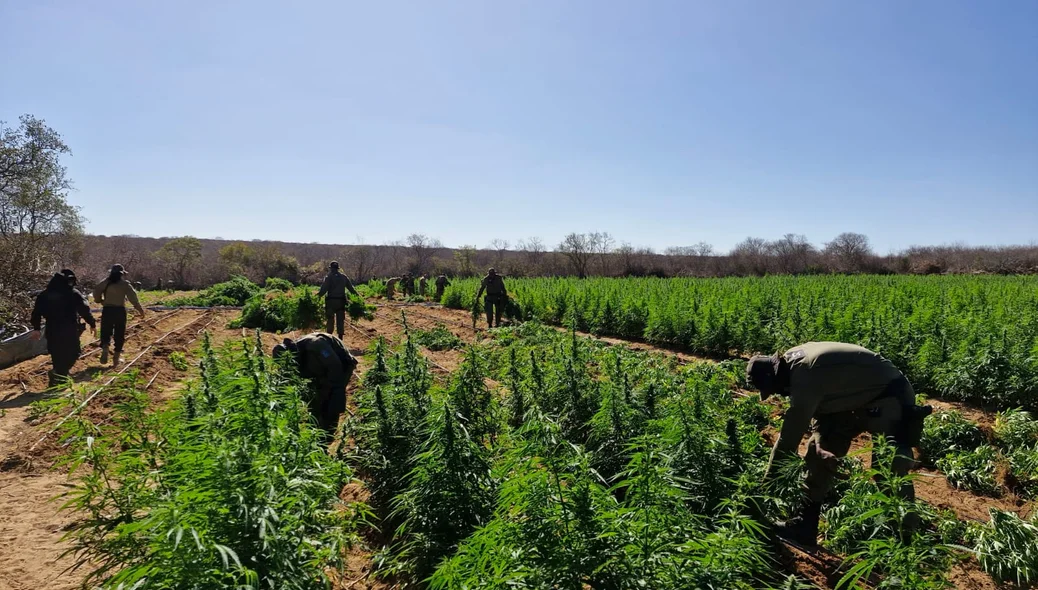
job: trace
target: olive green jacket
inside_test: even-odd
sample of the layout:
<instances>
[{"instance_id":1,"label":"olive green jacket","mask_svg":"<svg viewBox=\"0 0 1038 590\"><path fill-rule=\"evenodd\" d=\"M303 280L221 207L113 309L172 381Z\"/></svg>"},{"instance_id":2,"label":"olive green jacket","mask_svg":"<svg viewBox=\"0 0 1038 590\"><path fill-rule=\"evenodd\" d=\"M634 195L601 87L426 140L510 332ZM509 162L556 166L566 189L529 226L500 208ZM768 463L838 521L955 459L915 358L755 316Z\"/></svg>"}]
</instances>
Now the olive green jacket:
<instances>
[{"instance_id":1,"label":"olive green jacket","mask_svg":"<svg viewBox=\"0 0 1038 590\"><path fill-rule=\"evenodd\" d=\"M790 349L783 356L790 367L788 397L790 406L785 414L781 430L772 452L771 462L778 456L796 453L802 439L809 429L812 419L816 417L861 409L880 396L889 385L903 375L891 362L880 355L857 345L833 342L811 342Z\"/></svg>"}]
</instances>

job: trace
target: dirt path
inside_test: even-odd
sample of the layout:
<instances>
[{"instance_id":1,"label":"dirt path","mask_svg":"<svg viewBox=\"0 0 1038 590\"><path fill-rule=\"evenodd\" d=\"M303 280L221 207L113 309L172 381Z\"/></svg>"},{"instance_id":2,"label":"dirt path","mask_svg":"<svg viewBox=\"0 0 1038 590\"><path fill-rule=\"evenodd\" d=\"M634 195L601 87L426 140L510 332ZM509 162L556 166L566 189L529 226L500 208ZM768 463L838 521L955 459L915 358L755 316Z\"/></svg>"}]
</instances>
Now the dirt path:
<instances>
[{"instance_id":1,"label":"dirt path","mask_svg":"<svg viewBox=\"0 0 1038 590\"><path fill-rule=\"evenodd\" d=\"M72 558L60 556L66 550L60 539L74 516L59 512L59 503L52 500L69 488L68 474L51 468L57 442L53 435L45 438L57 418L38 419L33 416L31 403L45 399L49 357L39 357L0 372L0 590L72 589L81 586L83 572L66 572L74 562ZM222 333L228 318L219 314L185 311L156 313L145 320L131 324L124 352L125 363L139 356L133 367L152 383L149 390L158 404L169 397L186 375L172 367L168 361L169 352L186 349L198 338L198 330L219 324L217 331ZM98 365L98 345L85 338L84 354L72 370L76 383L99 385L116 372ZM103 404L103 394L94 400ZM93 411L89 405L84 411Z\"/></svg>"}]
</instances>

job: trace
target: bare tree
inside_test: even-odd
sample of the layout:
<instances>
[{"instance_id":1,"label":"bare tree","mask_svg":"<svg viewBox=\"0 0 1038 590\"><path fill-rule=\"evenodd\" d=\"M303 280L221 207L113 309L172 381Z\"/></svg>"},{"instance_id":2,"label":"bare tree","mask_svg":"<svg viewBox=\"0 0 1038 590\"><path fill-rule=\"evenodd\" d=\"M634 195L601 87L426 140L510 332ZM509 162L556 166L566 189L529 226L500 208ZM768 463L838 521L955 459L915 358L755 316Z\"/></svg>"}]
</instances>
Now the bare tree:
<instances>
[{"instance_id":1,"label":"bare tree","mask_svg":"<svg viewBox=\"0 0 1038 590\"><path fill-rule=\"evenodd\" d=\"M588 274L590 264L595 257L600 254L602 246L601 242L603 233L595 232L591 233L569 233L558 246L558 251L566 257L569 262L573 272L580 278L585 278Z\"/></svg>"},{"instance_id":2,"label":"bare tree","mask_svg":"<svg viewBox=\"0 0 1038 590\"><path fill-rule=\"evenodd\" d=\"M436 249L443 247L441 242L437 239L430 238L423 234L412 234L407 237L405 241L411 252L411 259L410 270L417 274L428 272L431 266L431 261Z\"/></svg>"},{"instance_id":3,"label":"bare tree","mask_svg":"<svg viewBox=\"0 0 1038 590\"><path fill-rule=\"evenodd\" d=\"M803 234L786 234L780 239L770 243L768 248L775 260L778 270L783 273L793 274L805 272L808 268L812 257L816 252L814 247Z\"/></svg>"},{"instance_id":4,"label":"bare tree","mask_svg":"<svg viewBox=\"0 0 1038 590\"><path fill-rule=\"evenodd\" d=\"M768 242L762 238L748 237L734 247L730 255L735 264L737 273L761 275L766 274L768 267Z\"/></svg>"},{"instance_id":5,"label":"bare tree","mask_svg":"<svg viewBox=\"0 0 1038 590\"><path fill-rule=\"evenodd\" d=\"M613 255L617 260L619 267L621 276L643 276L649 273L649 260L656 255L651 248L635 248L629 242L624 242L613 251Z\"/></svg>"},{"instance_id":6,"label":"bare tree","mask_svg":"<svg viewBox=\"0 0 1038 590\"><path fill-rule=\"evenodd\" d=\"M865 270L869 259L873 256L869 238L863 234L848 232L843 232L825 245L824 252L831 260L834 270L841 272L859 272Z\"/></svg>"},{"instance_id":7,"label":"bare tree","mask_svg":"<svg viewBox=\"0 0 1038 590\"><path fill-rule=\"evenodd\" d=\"M611 234L607 232L594 232L591 234L593 247L598 263L600 275L610 275L608 265L609 259L608 255L613 251L615 245L615 241Z\"/></svg>"},{"instance_id":8,"label":"bare tree","mask_svg":"<svg viewBox=\"0 0 1038 590\"><path fill-rule=\"evenodd\" d=\"M495 265L501 265L508 250L510 245L509 241L497 238L495 238L489 243L488 248L495 251Z\"/></svg>"},{"instance_id":9,"label":"bare tree","mask_svg":"<svg viewBox=\"0 0 1038 590\"><path fill-rule=\"evenodd\" d=\"M366 282L373 276L377 267L381 265L384 252L379 246L364 245L348 247L342 254L342 262L351 272L353 280L360 282Z\"/></svg>"},{"instance_id":10,"label":"bare tree","mask_svg":"<svg viewBox=\"0 0 1038 590\"><path fill-rule=\"evenodd\" d=\"M389 262L387 270L387 274L392 275L400 274L404 266L404 260L407 249L401 241L394 241L388 243L384 246Z\"/></svg>"},{"instance_id":11,"label":"bare tree","mask_svg":"<svg viewBox=\"0 0 1038 590\"><path fill-rule=\"evenodd\" d=\"M545 255L545 247L543 241L537 237L530 237L519 242L517 246L522 253L526 264L529 268L527 270L528 274L542 274L544 271L542 263Z\"/></svg>"}]
</instances>

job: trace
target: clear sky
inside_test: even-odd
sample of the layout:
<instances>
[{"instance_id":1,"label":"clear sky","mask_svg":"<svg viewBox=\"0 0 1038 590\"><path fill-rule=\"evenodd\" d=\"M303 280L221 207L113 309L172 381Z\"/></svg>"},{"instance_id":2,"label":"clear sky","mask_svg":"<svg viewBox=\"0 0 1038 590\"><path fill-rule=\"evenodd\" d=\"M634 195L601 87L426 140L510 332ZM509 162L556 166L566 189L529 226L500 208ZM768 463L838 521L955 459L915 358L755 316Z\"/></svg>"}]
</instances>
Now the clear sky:
<instances>
[{"instance_id":1,"label":"clear sky","mask_svg":"<svg viewBox=\"0 0 1038 590\"><path fill-rule=\"evenodd\" d=\"M579 1L240 1L109 2L0 0L0 118L10 123L26 112L45 118L68 141L74 155L66 161L91 233L169 235L339 243L384 243L418 231L456 245L538 236L552 246L568 231L609 231L620 241L657 248L706 241L723 251L749 235L769 238L800 232L819 245L843 230L866 233L880 253L915 244L1005 244L1038 242L1038 1L851 0Z\"/></svg>"}]
</instances>

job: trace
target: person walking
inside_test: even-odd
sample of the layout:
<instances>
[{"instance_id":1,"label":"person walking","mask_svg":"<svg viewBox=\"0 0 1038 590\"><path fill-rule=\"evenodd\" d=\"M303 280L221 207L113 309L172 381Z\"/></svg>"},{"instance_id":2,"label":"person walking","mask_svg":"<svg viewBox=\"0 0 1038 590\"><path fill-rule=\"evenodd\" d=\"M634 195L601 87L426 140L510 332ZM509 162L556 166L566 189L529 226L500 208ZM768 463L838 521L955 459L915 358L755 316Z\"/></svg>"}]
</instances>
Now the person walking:
<instances>
[{"instance_id":1,"label":"person walking","mask_svg":"<svg viewBox=\"0 0 1038 590\"><path fill-rule=\"evenodd\" d=\"M435 294L434 298L437 303L441 301L445 291L445 288L451 284L449 279L445 275L441 274L435 280Z\"/></svg>"},{"instance_id":2,"label":"person walking","mask_svg":"<svg viewBox=\"0 0 1038 590\"><path fill-rule=\"evenodd\" d=\"M49 387L56 387L68 378L71 370L81 353L80 337L85 328L79 320L81 318L90 326L92 333L96 333L96 323L84 295L74 288L77 281L73 271L66 269L51 278L45 290L38 295L35 301L31 316L32 331L29 336L31 340L37 341L45 334L47 342L47 349L52 361L52 369L49 373ZM45 332L41 332L41 321L46 319Z\"/></svg>"},{"instance_id":3,"label":"person walking","mask_svg":"<svg viewBox=\"0 0 1038 590\"><path fill-rule=\"evenodd\" d=\"M114 352L112 356L112 366L118 366L124 345L127 320L126 302L130 302L143 318L145 312L139 301L136 291L126 279L127 273L121 264L116 264L111 267L108 277L95 287L93 294L94 301L102 305L100 341L102 349L101 360L102 365L107 363L109 358L109 345L114 339Z\"/></svg>"},{"instance_id":4,"label":"person walking","mask_svg":"<svg viewBox=\"0 0 1038 590\"><path fill-rule=\"evenodd\" d=\"M357 365L357 361L349 352L340 340L328 333L317 332L294 340L286 338L272 350L275 359L290 353L302 377L309 380L311 387L307 403L311 414L322 431L322 440L329 445L332 441L341 415L346 409L346 387Z\"/></svg>"},{"instance_id":5,"label":"person walking","mask_svg":"<svg viewBox=\"0 0 1038 590\"><path fill-rule=\"evenodd\" d=\"M329 266L329 273L325 278L319 290L318 297L325 296L326 332L331 334L334 328L340 339L344 337L345 316L347 305L347 291L358 297L360 297L349 277L341 272L338 261L332 261Z\"/></svg>"},{"instance_id":6,"label":"person walking","mask_svg":"<svg viewBox=\"0 0 1038 590\"><path fill-rule=\"evenodd\" d=\"M498 274L494 268L489 268L486 276L482 279L479 290L476 296L477 302L484 292L486 292L485 309L488 325L491 328L495 326L494 320L496 319L496 326L500 327L501 319L508 300L506 288L502 277Z\"/></svg>"},{"instance_id":7,"label":"person walking","mask_svg":"<svg viewBox=\"0 0 1038 590\"><path fill-rule=\"evenodd\" d=\"M790 403L763 479L768 482L775 473L777 464L796 454L802 439L814 420L813 431L805 456L807 472L807 503L798 516L778 526L777 535L808 546L816 544L822 503L833 486L838 460L846 455L853 440L863 432L892 437L897 447L891 470L899 476L906 475L914 463L913 446L918 446L923 420L932 408L916 406L914 389L905 376L887 358L860 346L836 342L809 342L793 348L780 355L752 357L747 366L747 380L760 391L762 400L773 394L787 396ZM910 482L900 489L899 494L906 499L914 499L914 488Z\"/></svg>"}]
</instances>

